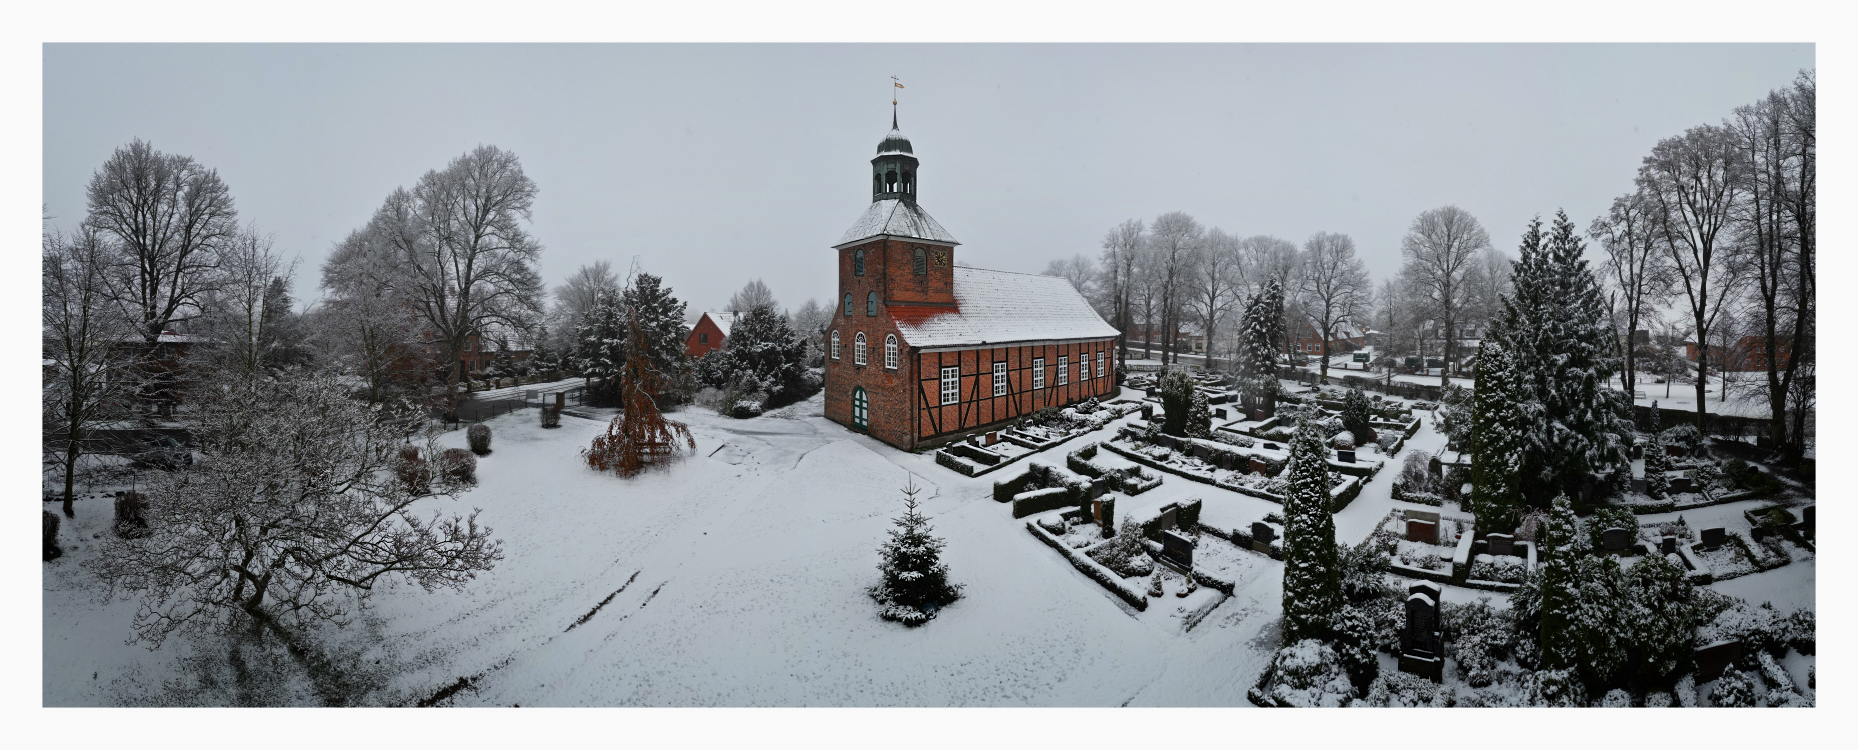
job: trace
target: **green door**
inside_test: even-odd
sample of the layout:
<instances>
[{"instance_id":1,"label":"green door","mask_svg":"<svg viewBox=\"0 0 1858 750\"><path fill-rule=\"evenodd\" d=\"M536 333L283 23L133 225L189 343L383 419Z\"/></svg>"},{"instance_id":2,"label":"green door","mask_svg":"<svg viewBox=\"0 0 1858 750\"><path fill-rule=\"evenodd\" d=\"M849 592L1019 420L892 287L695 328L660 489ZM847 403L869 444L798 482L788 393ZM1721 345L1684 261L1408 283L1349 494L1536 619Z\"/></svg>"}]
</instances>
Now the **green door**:
<instances>
[{"instance_id":1,"label":"green door","mask_svg":"<svg viewBox=\"0 0 1858 750\"><path fill-rule=\"evenodd\" d=\"M868 399L866 391L861 387L854 387L852 399L852 420L856 427L868 429Z\"/></svg>"}]
</instances>

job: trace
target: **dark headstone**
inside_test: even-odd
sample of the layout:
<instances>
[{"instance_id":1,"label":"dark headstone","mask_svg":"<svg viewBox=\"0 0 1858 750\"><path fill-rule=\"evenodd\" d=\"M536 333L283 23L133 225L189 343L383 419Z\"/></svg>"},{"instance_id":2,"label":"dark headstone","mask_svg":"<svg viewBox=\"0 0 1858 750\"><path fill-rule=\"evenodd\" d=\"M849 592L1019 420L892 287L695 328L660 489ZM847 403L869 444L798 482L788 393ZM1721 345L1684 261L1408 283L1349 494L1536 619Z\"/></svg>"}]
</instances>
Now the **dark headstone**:
<instances>
[{"instance_id":1,"label":"dark headstone","mask_svg":"<svg viewBox=\"0 0 1858 750\"><path fill-rule=\"evenodd\" d=\"M1158 528L1165 530L1178 528L1178 506L1171 504L1165 508L1159 517Z\"/></svg>"},{"instance_id":2,"label":"dark headstone","mask_svg":"<svg viewBox=\"0 0 1858 750\"><path fill-rule=\"evenodd\" d=\"M1757 525L1751 528L1750 533L1751 541L1760 542L1765 539L1767 532L1765 527Z\"/></svg>"},{"instance_id":3,"label":"dark headstone","mask_svg":"<svg viewBox=\"0 0 1858 750\"><path fill-rule=\"evenodd\" d=\"M1148 388L1144 390L1147 397L1158 397L1159 393L1158 388Z\"/></svg>"},{"instance_id":4,"label":"dark headstone","mask_svg":"<svg viewBox=\"0 0 1858 750\"><path fill-rule=\"evenodd\" d=\"M1643 446L1635 444L1629 448L1629 458L1634 460L1643 459Z\"/></svg>"},{"instance_id":5,"label":"dark headstone","mask_svg":"<svg viewBox=\"0 0 1858 750\"><path fill-rule=\"evenodd\" d=\"M1436 544L1438 539L1438 523L1409 518L1406 523L1406 537L1408 541L1419 542L1429 544Z\"/></svg>"},{"instance_id":6,"label":"dark headstone","mask_svg":"<svg viewBox=\"0 0 1858 750\"><path fill-rule=\"evenodd\" d=\"M1191 569L1194 545L1190 539L1172 530L1164 530L1161 534L1162 554L1176 564L1187 569Z\"/></svg>"},{"instance_id":7,"label":"dark headstone","mask_svg":"<svg viewBox=\"0 0 1858 750\"><path fill-rule=\"evenodd\" d=\"M1192 456L1202 460L1207 460L1210 454L1209 449L1203 445L1196 443L1191 445Z\"/></svg>"},{"instance_id":8,"label":"dark headstone","mask_svg":"<svg viewBox=\"0 0 1858 750\"><path fill-rule=\"evenodd\" d=\"M1668 456L1677 457L1682 457L1686 455L1686 450L1684 446L1675 444L1666 444L1666 451Z\"/></svg>"},{"instance_id":9,"label":"dark headstone","mask_svg":"<svg viewBox=\"0 0 1858 750\"><path fill-rule=\"evenodd\" d=\"M1719 678L1726 668L1738 660L1742 652L1741 643L1737 641L1728 641L1714 644L1710 644L1695 650L1694 659L1696 666L1696 680L1701 683Z\"/></svg>"},{"instance_id":10,"label":"dark headstone","mask_svg":"<svg viewBox=\"0 0 1858 750\"><path fill-rule=\"evenodd\" d=\"M1631 481L1631 488L1634 493L1645 493L1647 485L1647 480L1643 478L1633 478Z\"/></svg>"},{"instance_id":11,"label":"dark headstone","mask_svg":"<svg viewBox=\"0 0 1858 750\"><path fill-rule=\"evenodd\" d=\"M1720 546L1726 542L1726 530L1721 527L1701 529L1701 543L1704 548L1714 548Z\"/></svg>"},{"instance_id":12,"label":"dark headstone","mask_svg":"<svg viewBox=\"0 0 1858 750\"><path fill-rule=\"evenodd\" d=\"M1673 493L1686 493L1692 490L1690 477L1671 477L1669 484L1669 490Z\"/></svg>"},{"instance_id":13,"label":"dark headstone","mask_svg":"<svg viewBox=\"0 0 1858 750\"><path fill-rule=\"evenodd\" d=\"M1257 422L1263 422L1268 416L1260 409L1255 409L1250 412L1250 421Z\"/></svg>"},{"instance_id":14,"label":"dark headstone","mask_svg":"<svg viewBox=\"0 0 1858 750\"><path fill-rule=\"evenodd\" d=\"M1344 463L1354 463L1356 459L1356 454L1354 450L1349 450L1337 449L1337 461Z\"/></svg>"},{"instance_id":15,"label":"dark headstone","mask_svg":"<svg viewBox=\"0 0 1858 750\"><path fill-rule=\"evenodd\" d=\"M1660 541L1660 554L1672 554L1677 552L1677 540L1675 536L1663 536Z\"/></svg>"},{"instance_id":16,"label":"dark headstone","mask_svg":"<svg viewBox=\"0 0 1858 750\"><path fill-rule=\"evenodd\" d=\"M1280 447L1276 443L1268 442L1263 443L1263 448L1269 450L1276 450Z\"/></svg>"},{"instance_id":17,"label":"dark headstone","mask_svg":"<svg viewBox=\"0 0 1858 750\"><path fill-rule=\"evenodd\" d=\"M1815 505L1807 505L1802 508L1802 523L1809 527L1815 526Z\"/></svg>"},{"instance_id":18,"label":"dark headstone","mask_svg":"<svg viewBox=\"0 0 1858 750\"><path fill-rule=\"evenodd\" d=\"M1614 527L1603 530L1602 535L1602 543L1604 551L1624 551L1630 545L1631 532L1623 528Z\"/></svg>"},{"instance_id":19,"label":"dark headstone","mask_svg":"<svg viewBox=\"0 0 1858 750\"><path fill-rule=\"evenodd\" d=\"M1108 476L1094 477L1091 480L1089 497L1093 499L1101 497L1108 492L1111 480Z\"/></svg>"},{"instance_id":20,"label":"dark headstone","mask_svg":"<svg viewBox=\"0 0 1858 750\"><path fill-rule=\"evenodd\" d=\"M1514 540L1513 535L1492 533L1487 536L1488 544L1488 554L1495 556L1505 556L1513 554Z\"/></svg>"},{"instance_id":21,"label":"dark headstone","mask_svg":"<svg viewBox=\"0 0 1858 750\"><path fill-rule=\"evenodd\" d=\"M1275 530L1270 526L1262 522L1254 522L1251 528L1251 531L1254 541L1261 542L1268 544L1276 538Z\"/></svg>"},{"instance_id":22,"label":"dark headstone","mask_svg":"<svg viewBox=\"0 0 1858 750\"><path fill-rule=\"evenodd\" d=\"M1223 421L1228 419L1228 410L1223 407L1213 409L1213 413L1216 418Z\"/></svg>"},{"instance_id":23,"label":"dark headstone","mask_svg":"<svg viewBox=\"0 0 1858 750\"><path fill-rule=\"evenodd\" d=\"M1439 631L1437 613L1439 605L1440 591L1438 587L1425 584L1415 584L1409 588L1409 595L1405 601L1406 627L1402 635L1402 652L1424 657L1439 657Z\"/></svg>"},{"instance_id":24,"label":"dark headstone","mask_svg":"<svg viewBox=\"0 0 1858 750\"><path fill-rule=\"evenodd\" d=\"M1143 404L1141 407L1142 418L1146 421L1153 421L1154 415L1154 407L1150 404Z\"/></svg>"}]
</instances>

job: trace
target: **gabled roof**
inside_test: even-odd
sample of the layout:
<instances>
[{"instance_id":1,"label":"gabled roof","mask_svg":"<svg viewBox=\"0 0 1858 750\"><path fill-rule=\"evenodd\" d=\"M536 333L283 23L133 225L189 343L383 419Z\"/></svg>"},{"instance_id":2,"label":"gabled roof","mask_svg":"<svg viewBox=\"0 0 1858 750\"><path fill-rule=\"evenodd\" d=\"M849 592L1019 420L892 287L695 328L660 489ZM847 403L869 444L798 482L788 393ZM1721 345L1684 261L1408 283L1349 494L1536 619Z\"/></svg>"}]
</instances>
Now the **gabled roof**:
<instances>
[{"instance_id":1,"label":"gabled roof","mask_svg":"<svg viewBox=\"0 0 1858 750\"><path fill-rule=\"evenodd\" d=\"M725 337L729 335L733 323L740 313L726 312L716 312L704 311L698 321L700 325L702 317L708 317L713 323L722 333Z\"/></svg>"},{"instance_id":2,"label":"gabled roof","mask_svg":"<svg viewBox=\"0 0 1858 750\"><path fill-rule=\"evenodd\" d=\"M915 203L897 199L886 199L872 203L863 214L842 236L835 249L878 236L891 236L920 239L948 245L959 244L946 230Z\"/></svg>"},{"instance_id":3,"label":"gabled roof","mask_svg":"<svg viewBox=\"0 0 1858 750\"><path fill-rule=\"evenodd\" d=\"M954 266L952 270L956 309L936 306L891 304L886 309L911 347L934 348L1008 344L1030 341L1057 341L1116 338L1118 331L1103 320L1064 278Z\"/></svg>"}]
</instances>

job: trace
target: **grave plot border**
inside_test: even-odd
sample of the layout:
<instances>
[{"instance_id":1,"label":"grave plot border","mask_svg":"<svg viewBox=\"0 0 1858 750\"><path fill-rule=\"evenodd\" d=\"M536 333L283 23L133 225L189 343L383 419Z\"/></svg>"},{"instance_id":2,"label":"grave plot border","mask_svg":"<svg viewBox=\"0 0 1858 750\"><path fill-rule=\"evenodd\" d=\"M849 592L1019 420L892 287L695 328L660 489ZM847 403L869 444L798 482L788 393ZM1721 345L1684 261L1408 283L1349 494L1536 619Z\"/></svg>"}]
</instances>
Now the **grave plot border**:
<instances>
[{"instance_id":1,"label":"grave plot border","mask_svg":"<svg viewBox=\"0 0 1858 750\"><path fill-rule=\"evenodd\" d=\"M1178 470L1109 441L1099 443L1102 447L1142 465L1196 482L1281 504L1285 498L1261 491L1220 483L1212 478ZM1362 477L1345 474L1343 483L1331 492L1331 512L1339 512L1345 509L1361 492L1366 483Z\"/></svg>"},{"instance_id":2,"label":"grave plot border","mask_svg":"<svg viewBox=\"0 0 1858 750\"><path fill-rule=\"evenodd\" d=\"M949 453L947 447L935 449L935 463L970 477L976 477L991 473L1014 463L1024 460L1077 438L1095 432L1095 429L1078 431L1063 438L1052 441L1044 448L1032 450L1015 457L1007 458L996 465L984 466L972 460ZM1007 438L1003 429L1001 439L1020 444Z\"/></svg>"},{"instance_id":3,"label":"grave plot border","mask_svg":"<svg viewBox=\"0 0 1858 750\"><path fill-rule=\"evenodd\" d=\"M1071 549L1059 539L1037 525L1036 520L1026 522L1026 529L1042 542L1056 550L1079 571L1139 611L1145 611L1148 604L1146 592L1130 590L1122 582L1121 577L1079 550Z\"/></svg>"}]
</instances>

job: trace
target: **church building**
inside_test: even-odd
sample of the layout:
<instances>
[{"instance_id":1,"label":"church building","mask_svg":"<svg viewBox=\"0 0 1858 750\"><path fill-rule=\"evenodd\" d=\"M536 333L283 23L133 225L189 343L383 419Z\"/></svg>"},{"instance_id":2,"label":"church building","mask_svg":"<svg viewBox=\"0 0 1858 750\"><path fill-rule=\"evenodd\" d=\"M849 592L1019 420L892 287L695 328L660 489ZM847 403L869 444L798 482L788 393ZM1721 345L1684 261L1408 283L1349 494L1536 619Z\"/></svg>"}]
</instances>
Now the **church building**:
<instances>
[{"instance_id":1,"label":"church building","mask_svg":"<svg viewBox=\"0 0 1858 750\"><path fill-rule=\"evenodd\" d=\"M872 160L872 203L837 243L840 302L826 336L825 411L827 418L906 450L926 449L977 432L997 429L1036 410L1116 395L1112 346L1117 334L1063 278L956 266L957 240L918 205L918 163L909 140L899 131L893 113L893 126Z\"/></svg>"}]
</instances>

